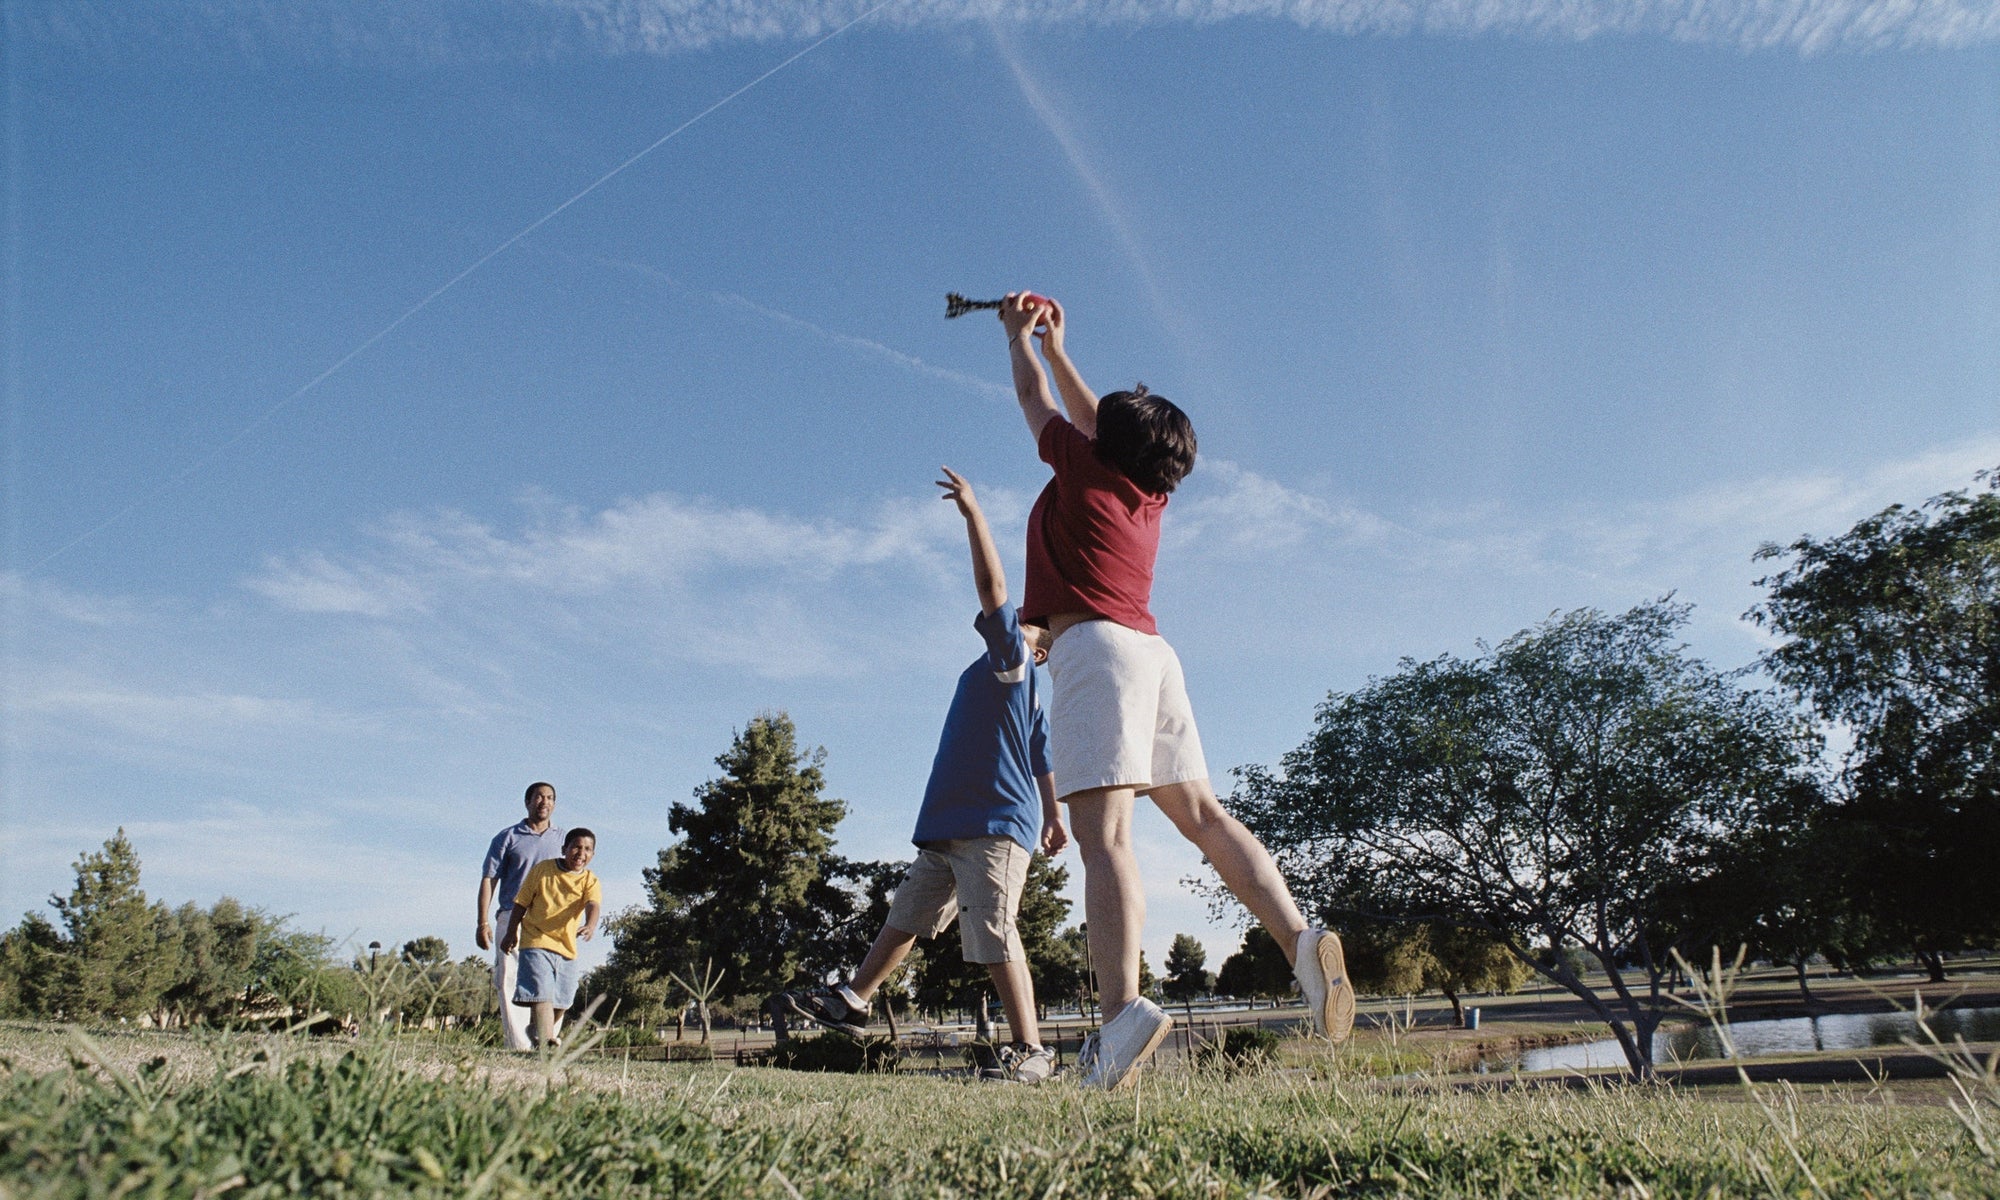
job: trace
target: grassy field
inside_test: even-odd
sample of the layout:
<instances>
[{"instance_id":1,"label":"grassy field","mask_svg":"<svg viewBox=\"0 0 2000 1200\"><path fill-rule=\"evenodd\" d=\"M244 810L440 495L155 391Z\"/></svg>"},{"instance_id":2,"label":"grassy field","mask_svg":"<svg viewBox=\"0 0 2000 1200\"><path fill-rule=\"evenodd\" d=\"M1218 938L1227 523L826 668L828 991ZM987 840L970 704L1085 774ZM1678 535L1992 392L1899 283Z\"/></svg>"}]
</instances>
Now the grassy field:
<instances>
[{"instance_id":1,"label":"grassy field","mask_svg":"<svg viewBox=\"0 0 2000 1200\"><path fill-rule=\"evenodd\" d=\"M1907 1195L1972 1197L2000 1194L2000 1165L1951 1110L1881 1090L1709 1094L1656 1087L1482 1089L1356 1077L1340 1052L1287 1053L1283 1069L1235 1076L1173 1064L1147 1074L1138 1088L1107 1097L1057 1083L1029 1089L939 1075L845 1076L582 1058L554 1064L403 1038L328 1045L308 1040L106 1033L87 1040L59 1030L0 1027L0 1197L367 1195L476 1196L1030 1196L1034 1197Z\"/></svg>"}]
</instances>

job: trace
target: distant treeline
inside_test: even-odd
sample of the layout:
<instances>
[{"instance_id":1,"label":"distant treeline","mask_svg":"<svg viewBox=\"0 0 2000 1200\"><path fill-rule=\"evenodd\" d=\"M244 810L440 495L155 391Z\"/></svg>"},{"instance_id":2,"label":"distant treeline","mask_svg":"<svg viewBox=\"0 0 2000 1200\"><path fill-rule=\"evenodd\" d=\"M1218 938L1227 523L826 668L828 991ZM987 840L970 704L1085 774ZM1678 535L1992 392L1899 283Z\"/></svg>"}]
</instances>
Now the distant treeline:
<instances>
[{"instance_id":1,"label":"distant treeline","mask_svg":"<svg viewBox=\"0 0 2000 1200\"><path fill-rule=\"evenodd\" d=\"M205 910L189 902L175 908L148 900L141 887L139 858L122 828L103 847L76 860L74 889L51 899L59 924L33 912L0 936L0 1016L138 1021L159 1026L312 1023L339 1025L386 1018L471 1020L494 1009L489 965L478 957L451 964L446 943L435 936L417 939L386 955L375 949L343 959L332 938L289 928L287 920L224 897Z\"/></svg>"}]
</instances>

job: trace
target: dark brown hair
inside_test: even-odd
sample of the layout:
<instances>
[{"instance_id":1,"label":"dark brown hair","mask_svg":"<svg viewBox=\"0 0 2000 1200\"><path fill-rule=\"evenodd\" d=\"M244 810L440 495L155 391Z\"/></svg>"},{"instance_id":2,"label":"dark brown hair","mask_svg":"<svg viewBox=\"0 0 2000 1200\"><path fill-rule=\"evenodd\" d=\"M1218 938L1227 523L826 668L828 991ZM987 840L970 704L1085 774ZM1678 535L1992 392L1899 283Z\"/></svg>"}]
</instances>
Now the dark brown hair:
<instances>
[{"instance_id":1,"label":"dark brown hair","mask_svg":"<svg viewBox=\"0 0 2000 1200\"><path fill-rule=\"evenodd\" d=\"M1095 444L1098 457L1150 492L1170 494L1194 467L1197 446L1195 434L1185 413L1166 398L1149 392L1142 381L1129 391L1115 391L1104 396L1098 406Z\"/></svg>"}]
</instances>

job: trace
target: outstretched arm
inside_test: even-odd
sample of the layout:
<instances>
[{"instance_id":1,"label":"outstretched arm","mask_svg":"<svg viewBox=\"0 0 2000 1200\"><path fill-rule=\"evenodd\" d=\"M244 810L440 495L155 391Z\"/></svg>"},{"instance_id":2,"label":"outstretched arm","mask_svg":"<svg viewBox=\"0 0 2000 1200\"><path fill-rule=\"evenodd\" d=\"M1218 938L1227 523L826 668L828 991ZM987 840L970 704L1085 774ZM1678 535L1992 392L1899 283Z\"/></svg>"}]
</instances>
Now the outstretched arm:
<instances>
[{"instance_id":1,"label":"outstretched arm","mask_svg":"<svg viewBox=\"0 0 2000 1200\"><path fill-rule=\"evenodd\" d=\"M1047 313L1040 335L1043 351L1071 423L1087 437L1095 438L1098 400L1067 355L1064 340L1065 328L1063 311L1059 303L1049 299Z\"/></svg>"},{"instance_id":2,"label":"outstretched arm","mask_svg":"<svg viewBox=\"0 0 2000 1200\"><path fill-rule=\"evenodd\" d=\"M947 479L936 481L945 491L941 498L955 502L966 522L972 557L974 578L983 613L990 614L999 609L1008 599L1003 569L988 526L970 483L948 467L941 467Z\"/></svg>"},{"instance_id":3,"label":"outstretched arm","mask_svg":"<svg viewBox=\"0 0 2000 1200\"><path fill-rule=\"evenodd\" d=\"M1037 324L1047 319L1049 309L1030 293L1011 293L1003 299L999 315L1008 335L1010 360L1017 398L1032 436L1038 439L1048 421L1061 413L1050 392L1047 376L1032 343L1032 334Z\"/></svg>"}]
</instances>

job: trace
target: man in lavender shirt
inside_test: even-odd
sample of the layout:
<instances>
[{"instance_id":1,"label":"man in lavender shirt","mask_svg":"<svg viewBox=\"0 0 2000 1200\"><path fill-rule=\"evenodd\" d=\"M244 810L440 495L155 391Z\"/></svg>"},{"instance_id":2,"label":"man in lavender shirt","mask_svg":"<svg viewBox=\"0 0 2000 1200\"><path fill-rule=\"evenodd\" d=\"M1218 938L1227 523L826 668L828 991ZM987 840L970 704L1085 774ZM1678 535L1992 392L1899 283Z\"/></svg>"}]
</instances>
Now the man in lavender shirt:
<instances>
[{"instance_id":1,"label":"man in lavender shirt","mask_svg":"<svg viewBox=\"0 0 2000 1200\"><path fill-rule=\"evenodd\" d=\"M534 1049L529 1033L530 1009L512 1002L516 982L517 954L499 949L494 933L496 915L508 913L529 870L542 861L561 857L565 830L551 823L557 797L553 786L545 781L530 784L525 793L526 819L501 831L492 840L483 865L479 888L476 942L480 950L494 949L493 982L499 999L499 1011L506 1047L524 1052Z\"/></svg>"}]
</instances>

